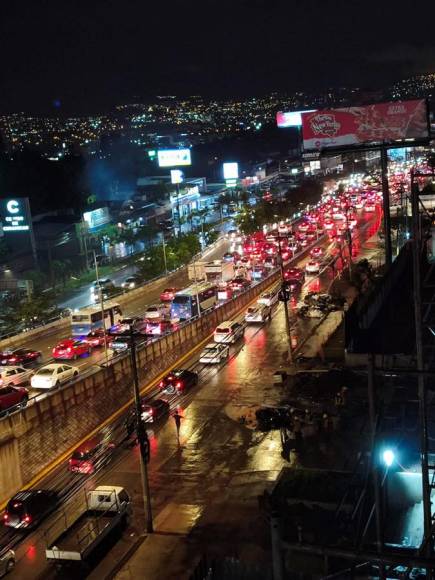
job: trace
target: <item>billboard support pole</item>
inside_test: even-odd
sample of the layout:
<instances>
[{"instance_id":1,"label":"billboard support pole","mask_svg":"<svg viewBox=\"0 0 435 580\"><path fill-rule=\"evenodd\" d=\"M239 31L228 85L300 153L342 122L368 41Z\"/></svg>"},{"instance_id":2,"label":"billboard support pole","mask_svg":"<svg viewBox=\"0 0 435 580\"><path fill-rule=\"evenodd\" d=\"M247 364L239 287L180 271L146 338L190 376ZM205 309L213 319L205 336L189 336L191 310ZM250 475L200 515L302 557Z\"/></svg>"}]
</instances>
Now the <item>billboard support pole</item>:
<instances>
[{"instance_id":1,"label":"billboard support pole","mask_svg":"<svg viewBox=\"0 0 435 580\"><path fill-rule=\"evenodd\" d=\"M392 260L391 230L390 206L388 176L388 165L387 148L384 144L380 149L381 157L381 164L382 186L383 202L384 222L385 244L385 262L387 269L391 266Z\"/></svg>"}]
</instances>

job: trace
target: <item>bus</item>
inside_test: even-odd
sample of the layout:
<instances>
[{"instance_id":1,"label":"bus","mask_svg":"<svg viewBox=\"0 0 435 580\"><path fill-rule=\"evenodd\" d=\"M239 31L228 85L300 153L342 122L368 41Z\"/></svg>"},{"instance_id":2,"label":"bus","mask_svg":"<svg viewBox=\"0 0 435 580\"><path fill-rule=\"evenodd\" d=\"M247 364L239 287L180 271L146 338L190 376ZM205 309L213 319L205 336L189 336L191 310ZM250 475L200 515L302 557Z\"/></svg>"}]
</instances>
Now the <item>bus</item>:
<instances>
[{"instance_id":1,"label":"bus","mask_svg":"<svg viewBox=\"0 0 435 580\"><path fill-rule=\"evenodd\" d=\"M102 311L101 307L97 305L81 309L76 312L72 312L71 317L72 336L77 337L85 337L92 331L103 328ZM119 323L122 319L122 312L119 304L107 302L104 306L104 326L106 330Z\"/></svg>"},{"instance_id":2,"label":"bus","mask_svg":"<svg viewBox=\"0 0 435 580\"><path fill-rule=\"evenodd\" d=\"M204 311L214 306L217 302L217 286L207 282L203 282L191 285L187 288L176 293L172 302L170 311L171 319L178 320L186 320L199 315L199 313Z\"/></svg>"}]
</instances>

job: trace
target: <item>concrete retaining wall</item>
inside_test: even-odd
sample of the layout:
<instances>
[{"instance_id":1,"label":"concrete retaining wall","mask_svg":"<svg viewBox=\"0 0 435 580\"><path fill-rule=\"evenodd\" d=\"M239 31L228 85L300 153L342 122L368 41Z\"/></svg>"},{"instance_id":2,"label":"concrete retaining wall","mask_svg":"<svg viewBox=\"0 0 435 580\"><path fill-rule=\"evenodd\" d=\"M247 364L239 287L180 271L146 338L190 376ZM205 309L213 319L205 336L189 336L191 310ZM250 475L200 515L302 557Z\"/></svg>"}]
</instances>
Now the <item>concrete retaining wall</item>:
<instances>
[{"instance_id":1,"label":"concrete retaining wall","mask_svg":"<svg viewBox=\"0 0 435 580\"><path fill-rule=\"evenodd\" d=\"M131 370L130 358L126 355L93 374L50 394L19 412L0 420L0 503L4 502L16 491L28 483L45 468L76 444L123 405L132 399ZM141 382L144 388L161 373L175 364L177 360L209 335L219 323L232 317L279 278L279 273L275 272L269 278L235 298L171 334L138 350L138 366Z\"/></svg>"}]
</instances>

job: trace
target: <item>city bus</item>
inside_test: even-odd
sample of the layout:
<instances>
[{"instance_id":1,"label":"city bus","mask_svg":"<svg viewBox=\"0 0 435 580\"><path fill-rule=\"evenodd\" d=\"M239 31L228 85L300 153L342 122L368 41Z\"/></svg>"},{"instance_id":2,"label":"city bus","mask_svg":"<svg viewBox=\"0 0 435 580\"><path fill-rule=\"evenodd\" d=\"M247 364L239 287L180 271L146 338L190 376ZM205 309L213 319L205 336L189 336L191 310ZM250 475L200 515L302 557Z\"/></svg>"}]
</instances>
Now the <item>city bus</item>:
<instances>
[{"instance_id":1,"label":"city bus","mask_svg":"<svg viewBox=\"0 0 435 580\"><path fill-rule=\"evenodd\" d=\"M77 337L85 337L92 331L103 328L102 311L101 306L97 305L81 309L71 314L71 318L72 336ZM104 326L106 330L119 323L122 319L122 312L119 304L109 302L104 305Z\"/></svg>"},{"instance_id":2,"label":"city bus","mask_svg":"<svg viewBox=\"0 0 435 580\"><path fill-rule=\"evenodd\" d=\"M217 302L217 286L208 282L203 282L191 285L187 288L176 293L171 304L171 319L176 320L186 320L196 316L200 313L214 306Z\"/></svg>"}]
</instances>

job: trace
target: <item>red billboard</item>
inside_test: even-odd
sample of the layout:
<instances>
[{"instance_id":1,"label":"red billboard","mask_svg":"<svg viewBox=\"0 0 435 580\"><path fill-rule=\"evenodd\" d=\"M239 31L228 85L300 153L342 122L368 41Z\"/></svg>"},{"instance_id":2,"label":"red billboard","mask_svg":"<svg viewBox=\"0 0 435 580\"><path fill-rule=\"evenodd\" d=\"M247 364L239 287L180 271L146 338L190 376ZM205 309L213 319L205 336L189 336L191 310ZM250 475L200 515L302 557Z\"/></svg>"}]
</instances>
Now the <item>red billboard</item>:
<instances>
[{"instance_id":1,"label":"red billboard","mask_svg":"<svg viewBox=\"0 0 435 580\"><path fill-rule=\"evenodd\" d=\"M302 114L303 145L305 150L320 150L326 148L353 146L370 145L385 143L391 144L399 141L428 139L428 114L426 100L411 100L409 101L400 101L355 107L319 110Z\"/></svg>"}]
</instances>

